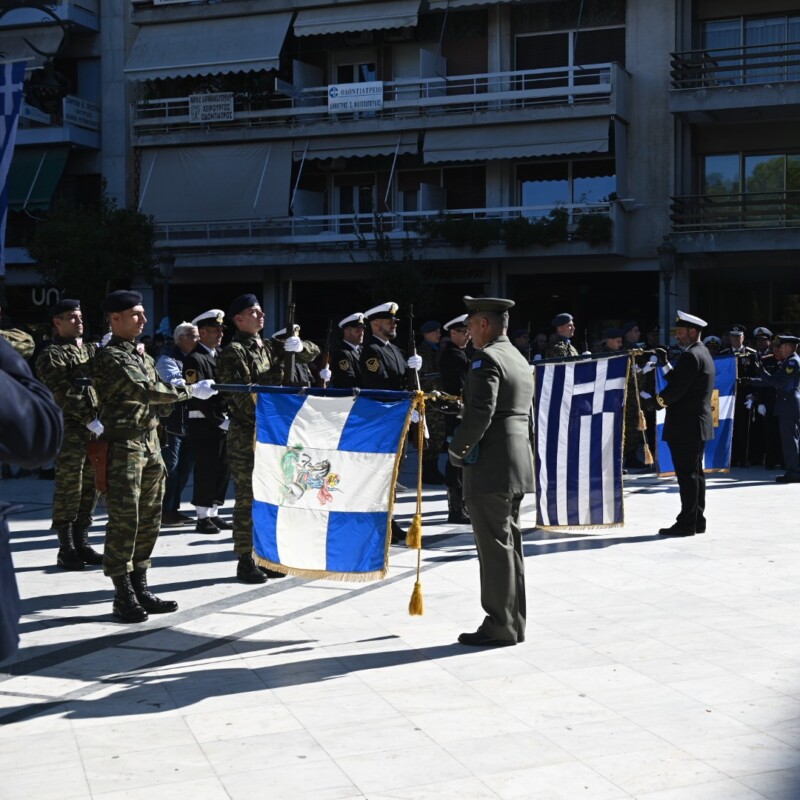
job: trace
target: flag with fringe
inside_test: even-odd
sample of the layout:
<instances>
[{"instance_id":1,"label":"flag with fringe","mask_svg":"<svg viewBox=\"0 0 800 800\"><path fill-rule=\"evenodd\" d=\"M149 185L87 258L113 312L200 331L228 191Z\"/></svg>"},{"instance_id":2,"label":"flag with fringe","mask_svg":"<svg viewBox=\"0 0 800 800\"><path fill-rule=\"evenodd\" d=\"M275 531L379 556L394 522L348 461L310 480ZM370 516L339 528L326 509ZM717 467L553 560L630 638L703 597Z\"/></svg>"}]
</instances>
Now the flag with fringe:
<instances>
[{"instance_id":1,"label":"flag with fringe","mask_svg":"<svg viewBox=\"0 0 800 800\"><path fill-rule=\"evenodd\" d=\"M403 444L410 420L413 394L406 392L332 390L309 390L301 393L297 388L259 387L256 403L256 432L253 495L254 551L259 564L303 577L363 581L383 578L387 571L394 492Z\"/></svg>"},{"instance_id":2,"label":"flag with fringe","mask_svg":"<svg viewBox=\"0 0 800 800\"><path fill-rule=\"evenodd\" d=\"M731 458L737 372L737 358L733 356L723 356L714 359L716 374L711 404L714 429L714 439L706 442L703 463L705 472L729 472ZM663 429L667 410L661 407L656 413L656 447L657 475L662 476L674 475L675 471L669 447L663 440ZM656 372L656 388L659 393L667 384L659 368Z\"/></svg>"},{"instance_id":3,"label":"flag with fringe","mask_svg":"<svg viewBox=\"0 0 800 800\"><path fill-rule=\"evenodd\" d=\"M605 527L623 524L622 467L623 408L626 394L629 358L627 354L598 359L535 365L535 451L537 527Z\"/></svg>"}]
</instances>

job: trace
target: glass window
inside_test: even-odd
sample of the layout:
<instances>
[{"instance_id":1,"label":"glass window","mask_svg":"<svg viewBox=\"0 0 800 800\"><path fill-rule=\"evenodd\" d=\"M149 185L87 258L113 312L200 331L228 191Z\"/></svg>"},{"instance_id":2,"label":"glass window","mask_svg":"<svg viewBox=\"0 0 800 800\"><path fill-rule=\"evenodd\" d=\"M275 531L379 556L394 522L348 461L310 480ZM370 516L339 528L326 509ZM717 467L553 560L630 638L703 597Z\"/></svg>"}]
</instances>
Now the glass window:
<instances>
[{"instance_id":1,"label":"glass window","mask_svg":"<svg viewBox=\"0 0 800 800\"><path fill-rule=\"evenodd\" d=\"M744 190L747 194L770 192L783 192L785 185L785 155L749 155L744 157Z\"/></svg>"},{"instance_id":2,"label":"glass window","mask_svg":"<svg viewBox=\"0 0 800 800\"><path fill-rule=\"evenodd\" d=\"M568 162L552 162L539 165L520 165L517 170L521 205L536 210L526 214L528 216L546 216L553 207L570 202L569 168Z\"/></svg>"},{"instance_id":3,"label":"glass window","mask_svg":"<svg viewBox=\"0 0 800 800\"><path fill-rule=\"evenodd\" d=\"M703 181L702 194L707 195L718 195L737 194L740 190L740 167L738 153L729 155L720 155L706 156L704 160Z\"/></svg>"},{"instance_id":4,"label":"glass window","mask_svg":"<svg viewBox=\"0 0 800 800\"><path fill-rule=\"evenodd\" d=\"M710 67L717 66L718 70L709 70L708 79L712 85L731 85L741 82L741 61L739 49L742 43L742 20L738 19L705 21L702 31L702 42L701 46L704 51L704 58L708 60Z\"/></svg>"},{"instance_id":5,"label":"glass window","mask_svg":"<svg viewBox=\"0 0 800 800\"><path fill-rule=\"evenodd\" d=\"M613 160L592 160L592 161L573 162L573 181L572 194L574 203L585 203L590 204L595 203L608 202L609 196L616 191L616 182L615 169Z\"/></svg>"},{"instance_id":6,"label":"glass window","mask_svg":"<svg viewBox=\"0 0 800 800\"><path fill-rule=\"evenodd\" d=\"M760 83L785 80L781 55L782 44L786 42L786 17L750 19L745 21L745 33L746 57L745 82L754 83ZM763 64L763 68L753 68L757 64ZM758 57L758 53L767 53L762 57Z\"/></svg>"}]
</instances>

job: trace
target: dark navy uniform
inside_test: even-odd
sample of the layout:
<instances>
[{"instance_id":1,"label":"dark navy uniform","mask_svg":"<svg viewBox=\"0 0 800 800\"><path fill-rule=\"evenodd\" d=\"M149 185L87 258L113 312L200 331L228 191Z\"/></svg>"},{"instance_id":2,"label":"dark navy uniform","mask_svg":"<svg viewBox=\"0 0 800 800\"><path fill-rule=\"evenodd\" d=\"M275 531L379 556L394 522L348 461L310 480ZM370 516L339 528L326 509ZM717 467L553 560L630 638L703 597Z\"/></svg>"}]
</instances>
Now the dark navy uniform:
<instances>
[{"instance_id":1,"label":"dark navy uniform","mask_svg":"<svg viewBox=\"0 0 800 800\"><path fill-rule=\"evenodd\" d=\"M732 466L748 466L750 460L748 451L752 424L753 414L757 412L757 406L753 408L755 399L751 394L743 390L742 384L737 384L734 409L734 425L733 429L731 462ZM737 375L738 379L755 377L757 372L755 364L756 358L756 351L752 348L746 346L742 343L747 329L742 325L733 325L727 333L739 345L726 348L719 352L720 357L731 356L737 358Z\"/></svg>"},{"instance_id":2,"label":"dark navy uniform","mask_svg":"<svg viewBox=\"0 0 800 800\"><path fill-rule=\"evenodd\" d=\"M361 347L343 340L339 349L332 353L330 359L331 385L336 388L350 388L363 386L360 361Z\"/></svg>"},{"instance_id":3,"label":"dark navy uniform","mask_svg":"<svg viewBox=\"0 0 800 800\"><path fill-rule=\"evenodd\" d=\"M365 339L360 358L360 364L363 388L394 390L408 390L408 383L406 358L400 349L391 342L382 340L370 334Z\"/></svg>"}]
</instances>

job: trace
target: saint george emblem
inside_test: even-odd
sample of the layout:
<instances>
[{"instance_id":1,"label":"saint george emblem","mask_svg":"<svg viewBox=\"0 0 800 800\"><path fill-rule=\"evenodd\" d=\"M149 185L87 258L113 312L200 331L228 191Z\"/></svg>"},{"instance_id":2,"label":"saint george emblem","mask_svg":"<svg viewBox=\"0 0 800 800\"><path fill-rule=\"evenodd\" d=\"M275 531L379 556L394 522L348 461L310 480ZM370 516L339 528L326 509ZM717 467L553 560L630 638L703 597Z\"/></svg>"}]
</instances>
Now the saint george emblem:
<instances>
[{"instance_id":1,"label":"saint george emblem","mask_svg":"<svg viewBox=\"0 0 800 800\"><path fill-rule=\"evenodd\" d=\"M331 472L331 465L329 460L323 460L313 464L301 445L294 445L286 448L281 460L283 498L289 504L294 504L304 496L307 491L316 491L317 500L321 507L334 501L333 492L342 491L338 488L340 481L340 477L337 473Z\"/></svg>"}]
</instances>

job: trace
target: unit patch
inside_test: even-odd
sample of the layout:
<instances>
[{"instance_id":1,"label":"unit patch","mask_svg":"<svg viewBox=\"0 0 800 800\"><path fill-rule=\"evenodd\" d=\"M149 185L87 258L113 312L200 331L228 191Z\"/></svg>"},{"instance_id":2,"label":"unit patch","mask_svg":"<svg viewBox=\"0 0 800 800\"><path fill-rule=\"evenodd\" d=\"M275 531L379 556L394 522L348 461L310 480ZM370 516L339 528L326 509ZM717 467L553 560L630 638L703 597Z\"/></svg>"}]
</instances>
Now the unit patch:
<instances>
[{"instance_id":1,"label":"unit patch","mask_svg":"<svg viewBox=\"0 0 800 800\"><path fill-rule=\"evenodd\" d=\"M372 372L377 372L380 368L380 361L376 358L369 358L365 363L368 370Z\"/></svg>"}]
</instances>

